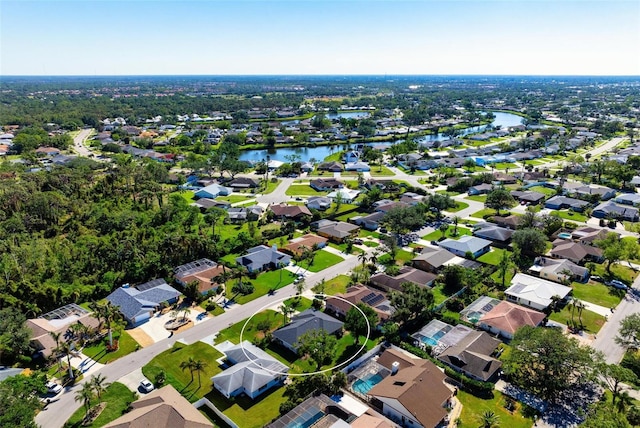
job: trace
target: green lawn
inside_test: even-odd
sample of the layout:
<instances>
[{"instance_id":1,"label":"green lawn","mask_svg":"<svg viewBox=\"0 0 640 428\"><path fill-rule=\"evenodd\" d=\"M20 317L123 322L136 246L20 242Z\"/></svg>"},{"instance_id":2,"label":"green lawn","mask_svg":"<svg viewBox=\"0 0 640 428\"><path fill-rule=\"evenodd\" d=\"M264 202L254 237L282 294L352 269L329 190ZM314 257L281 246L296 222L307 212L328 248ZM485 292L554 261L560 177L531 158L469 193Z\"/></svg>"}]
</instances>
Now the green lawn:
<instances>
[{"instance_id":1,"label":"green lawn","mask_svg":"<svg viewBox=\"0 0 640 428\"><path fill-rule=\"evenodd\" d=\"M442 303L448 298L450 294L445 293L444 289L444 285L440 283L438 283L430 290L433 292L434 298L434 305L438 305Z\"/></svg>"},{"instance_id":2,"label":"green lawn","mask_svg":"<svg viewBox=\"0 0 640 428\"><path fill-rule=\"evenodd\" d=\"M585 309L582 312L582 324L583 328L586 332L594 334L598 332L604 323L605 317ZM578 310L576 310L573 315L573 322L572 319L572 309L568 304L561 311L552 313L549 318L554 321L568 325L579 324Z\"/></svg>"},{"instance_id":3,"label":"green lawn","mask_svg":"<svg viewBox=\"0 0 640 428\"><path fill-rule=\"evenodd\" d=\"M487 195L485 194L481 195L470 195L464 198L471 200L484 203L486 202L486 199Z\"/></svg>"},{"instance_id":4,"label":"green lawn","mask_svg":"<svg viewBox=\"0 0 640 428\"><path fill-rule=\"evenodd\" d=\"M182 190L171 193L170 196L176 194L180 196L186 201L190 203L194 202L194 198L195 192L191 191Z\"/></svg>"},{"instance_id":5,"label":"green lawn","mask_svg":"<svg viewBox=\"0 0 640 428\"><path fill-rule=\"evenodd\" d=\"M293 273L285 269L277 269L279 270L270 271L261 273L255 280L251 280L254 286L254 292L248 295L240 295L236 297L235 301L240 304L244 304L268 293L269 290L274 289L278 289L290 284L294 281L295 277ZM231 280L229 290L231 289L233 282Z\"/></svg>"},{"instance_id":6,"label":"green lawn","mask_svg":"<svg viewBox=\"0 0 640 428\"><path fill-rule=\"evenodd\" d=\"M457 231L457 235L453 235L455 228L453 225L450 225L445 233L445 237L454 239L458 238L463 235L471 235L472 233L470 229L458 225ZM439 239L442 237L442 233L440 230L436 230L424 236L423 235L422 239L430 241Z\"/></svg>"},{"instance_id":7,"label":"green lawn","mask_svg":"<svg viewBox=\"0 0 640 428\"><path fill-rule=\"evenodd\" d=\"M614 307L618 305L624 296L624 291L616 289L597 282L591 282L585 283L573 282L571 286L573 289L573 296L580 300L606 307Z\"/></svg>"},{"instance_id":8,"label":"green lawn","mask_svg":"<svg viewBox=\"0 0 640 428\"><path fill-rule=\"evenodd\" d=\"M108 342L108 337L106 337L100 341L83 348L82 352L87 356L102 364L106 364L135 351L139 345L126 331L119 332L113 331L113 340L119 339L119 349L114 352L106 352L106 345Z\"/></svg>"},{"instance_id":9,"label":"green lawn","mask_svg":"<svg viewBox=\"0 0 640 428\"><path fill-rule=\"evenodd\" d=\"M514 273L513 269L509 269L506 274L505 277L505 282L504 280L505 287L508 287L514 275ZM499 271L497 271L490 275L490 276L497 284L501 286L502 284L502 279Z\"/></svg>"},{"instance_id":10,"label":"green lawn","mask_svg":"<svg viewBox=\"0 0 640 428\"><path fill-rule=\"evenodd\" d=\"M507 170L505 169L513 170L519 168L517 167L519 166L514 163L503 162L499 162L492 165L498 170Z\"/></svg>"},{"instance_id":11,"label":"green lawn","mask_svg":"<svg viewBox=\"0 0 640 428\"><path fill-rule=\"evenodd\" d=\"M460 201L455 201L456 205L456 207L454 208L450 208L444 211L451 212L457 212L464 209L468 208L469 206L468 204Z\"/></svg>"},{"instance_id":12,"label":"green lawn","mask_svg":"<svg viewBox=\"0 0 640 428\"><path fill-rule=\"evenodd\" d=\"M349 276L345 275L340 275L325 282L324 293L328 295L333 295L341 293L345 293L347 288L350 281ZM315 292L321 291L315 286L312 290Z\"/></svg>"},{"instance_id":13,"label":"green lawn","mask_svg":"<svg viewBox=\"0 0 640 428\"><path fill-rule=\"evenodd\" d=\"M399 249L396 254L396 264L402 265L406 262L411 261L415 256L413 253L405 250ZM378 258L378 262L382 264L389 262L391 258L390 254L386 253Z\"/></svg>"},{"instance_id":14,"label":"green lawn","mask_svg":"<svg viewBox=\"0 0 640 428\"><path fill-rule=\"evenodd\" d=\"M470 217L480 218L484 218L486 216L490 216L495 215L497 214L495 209L491 208L485 208L481 210L471 214ZM506 212L507 211L501 210L501 214Z\"/></svg>"},{"instance_id":15,"label":"green lawn","mask_svg":"<svg viewBox=\"0 0 640 428\"><path fill-rule=\"evenodd\" d=\"M309 299L304 297L297 296L291 298L284 301L284 303L296 310L298 312L302 312L312 307L313 301Z\"/></svg>"},{"instance_id":16,"label":"green lawn","mask_svg":"<svg viewBox=\"0 0 640 428\"><path fill-rule=\"evenodd\" d=\"M358 236L361 237L369 237L373 238L380 239L381 235L379 232L366 230L367 229L360 229L359 232Z\"/></svg>"},{"instance_id":17,"label":"green lawn","mask_svg":"<svg viewBox=\"0 0 640 428\"><path fill-rule=\"evenodd\" d=\"M522 414L522 403L516 402L516 408L512 413L505 408L505 396L497 390L493 392L494 396L490 399L485 399L479 398L463 391L459 390L457 396L463 406L458 427L463 428L477 428L483 426L482 421L482 416L485 411L492 411L499 417L499 426L513 428L530 428L533 424L534 420L526 417Z\"/></svg>"},{"instance_id":18,"label":"green lawn","mask_svg":"<svg viewBox=\"0 0 640 428\"><path fill-rule=\"evenodd\" d=\"M219 201L224 201L228 202L232 204L242 202L248 201L250 199L254 199L255 197L256 196L238 195L231 195L227 196L219 196L215 199Z\"/></svg>"},{"instance_id":19,"label":"green lawn","mask_svg":"<svg viewBox=\"0 0 640 428\"><path fill-rule=\"evenodd\" d=\"M144 376L148 379L153 382L160 370L164 370L166 377L166 383L170 384L188 400L192 402L196 401L201 398L212 389L210 378L222 371L222 368L217 365L216 360L224 356L210 345L199 341L189 345L185 345L176 341L173 347L159 354L155 357L146 365L142 369ZM207 365L200 374L201 386L198 385L198 375L194 372L194 378L192 382L189 370L181 370L180 365L183 361L187 361L190 357L205 362Z\"/></svg>"},{"instance_id":20,"label":"green lawn","mask_svg":"<svg viewBox=\"0 0 640 428\"><path fill-rule=\"evenodd\" d=\"M370 172L372 177L381 176L395 176L395 173L393 172L388 168L384 166L380 167L381 166L372 166Z\"/></svg>"},{"instance_id":21,"label":"green lawn","mask_svg":"<svg viewBox=\"0 0 640 428\"><path fill-rule=\"evenodd\" d=\"M261 321L268 320L272 330L279 328L283 322L283 315L273 310L265 310L255 315L247 325L242 339L252 341L258 333L257 326ZM228 340L236 344L240 343L240 335L242 328L246 321L245 319L220 331L215 340L216 343L221 343Z\"/></svg>"},{"instance_id":22,"label":"green lawn","mask_svg":"<svg viewBox=\"0 0 640 428\"><path fill-rule=\"evenodd\" d=\"M324 250L320 250L315 253L313 264L309 266L307 261L300 262L300 266L312 272L318 272L343 261L344 259L336 255Z\"/></svg>"},{"instance_id":23,"label":"green lawn","mask_svg":"<svg viewBox=\"0 0 640 428\"><path fill-rule=\"evenodd\" d=\"M490 251L477 258L477 261L495 266L499 264L502 256L504 252L509 250L506 250L492 247Z\"/></svg>"},{"instance_id":24,"label":"green lawn","mask_svg":"<svg viewBox=\"0 0 640 428\"><path fill-rule=\"evenodd\" d=\"M534 186L529 188L528 187L527 191L534 191L545 194L545 195L550 196L555 195L557 190L543 186Z\"/></svg>"},{"instance_id":25,"label":"green lawn","mask_svg":"<svg viewBox=\"0 0 640 428\"><path fill-rule=\"evenodd\" d=\"M278 179L274 182L270 181L273 179L270 179L265 190L261 193L264 194L268 194L272 192L277 188L281 181L281 180Z\"/></svg>"},{"instance_id":26,"label":"green lawn","mask_svg":"<svg viewBox=\"0 0 640 428\"><path fill-rule=\"evenodd\" d=\"M228 399L221 395L216 389L212 389L207 395L207 398L221 411L241 428L259 428L264 426L280 415L279 410L280 404L287 400L283 395L285 390L284 386L276 389L272 389L262 394L254 400L244 396L239 396L232 399Z\"/></svg>"},{"instance_id":27,"label":"green lawn","mask_svg":"<svg viewBox=\"0 0 640 428\"><path fill-rule=\"evenodd\" d=\"M323 196L328 194L330 192L322 191L318 191L314 189L307 184L294 184L290 185L285 192L286 195L291 196Z\"/></svg>"},{"instance_id":28,"label":"green lawn","mask_svg":"<svg viewBox=\"0 0 640 428\"><path fill-rule=\"evenodd\" d=\"M617 279L629 285L634 281L638 273L629 267L621 264L611 264L611 279ZM600 276L604 278L609 278L610 275L606 272L606 263L601 264L597 264L592 274Z\"/></svg>"},{"instance_id":29,"label":"green lawn","mask_svg":"<svg viewBox=\"0 0 640 428\"><path fill-rule=\"evenodd\" d=\"M95 398L92 402L92 406L96 405L100 402L107 402L106 406L95 421L88 425L82 425L82 421L85 415L85 411L84 407L79 408L69 419L65 424L65 428L85 426L86 427L101 427L121 416L128 407L131 402L135 401L136 397L134 393L129 390L126 386L119 382L115 382L106 388L106 391L102 394L100 399Z\"/></svg>"},{"instance_id":30,"label":"green lawn","mask_svg":"<svg viewBox=\"0 0 640 428\"><path fill-rule=\"evenodd\" d=\"M588 217L583 214L569 210L555 210L549 213L553 215L557 215L561 218L568 220L580 222L586 222L588 218Z\"/></svg>"}]
</instances>

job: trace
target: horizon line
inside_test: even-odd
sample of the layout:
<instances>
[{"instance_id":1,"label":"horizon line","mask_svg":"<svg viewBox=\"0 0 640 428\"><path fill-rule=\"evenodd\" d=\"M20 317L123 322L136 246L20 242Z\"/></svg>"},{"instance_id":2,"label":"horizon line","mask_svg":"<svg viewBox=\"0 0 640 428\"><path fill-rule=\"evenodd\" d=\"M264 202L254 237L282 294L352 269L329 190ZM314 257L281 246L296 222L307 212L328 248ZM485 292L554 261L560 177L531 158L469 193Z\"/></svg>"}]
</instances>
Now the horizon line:
<instances>
[{"instance_id":1,"label":"horizon line","mask_svg":"<svg viewBox=\"0 0 640 428\"><path fill-rule=\"evenodd\" d=\"M17 74L5 75L0 73L0 79L7 78L52 77L623 77L640 78L640 74L532 74L488 74L476 73L418 74L405 73L391 74L387 73L381 74L281 74Z\"/></svg>"}]
</instances>

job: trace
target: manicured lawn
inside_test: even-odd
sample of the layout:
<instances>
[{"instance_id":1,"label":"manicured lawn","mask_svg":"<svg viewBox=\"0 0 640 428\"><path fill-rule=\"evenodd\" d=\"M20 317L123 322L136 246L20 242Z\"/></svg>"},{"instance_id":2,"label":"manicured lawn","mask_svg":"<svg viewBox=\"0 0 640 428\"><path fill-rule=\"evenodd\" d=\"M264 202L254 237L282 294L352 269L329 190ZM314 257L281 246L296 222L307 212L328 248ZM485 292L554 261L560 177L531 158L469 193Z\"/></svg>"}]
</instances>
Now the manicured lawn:
<instances>
[{"instance_id":1,"label":"manicured lawn","mask_svg":"<svg viewBox=\"0 0 640 428\"><path fill-rule=\"evenodd\" d=\"M272 289L278 289L290 284L294 281L295 277L291 272L285 269L277 269L279 270L270 271L261 273L255 280L251 280L254 286L254 292L248 295L238 295L235 300L238 304L243 304L253 300L266 294ZM234 282L230 281L228 285L230 290ZM229 292L226 296L230 296Z\"/></svg>"},{"instance_id":2,"label":"manicured lawn","mask_svg":"<svg viewBox=\"0 0 640 428\"><path fill-rule=\"evenodd\" d=\"M272 330L279 328L283 322L283 315L277 311L271 310L265 310L255 315L247 325L242 339L252 341L258 333L257 326L261 321L268 320ZM240 335L242 328L246 321L245 319L220 331L216 338L215 343L221 343L228 340L236 344L240 343Z\"/></svg>"},{"instance_id":3,"label":"manicured lawn","mask_svg":"<svg viewBox=\"0 0 640 428\"><path fill-rule=\"evenodd\" d=\"M364 245L371 248L375 248L380 246L380 244L376 242L370 241L363 241L363 245Z\"/></svg>"},{"instance_id":4,"label":"manicured lawn","mask_svg":"<svg viewBox=\"0 0 640 428\"><path fill-rule=\"evenodd\" d=\"M336 277L329 280L325 281L324 294L333 295L341 293L345 293L347 288L350 281L349 276L345 275L340 275ZM317 286L314 286L312 290L315 292L319 292L320 291Z\"/></svg>"},{"instance_id":5,"label":"manicured lawn","mask_svg":"<svg viewBox=\"0 0 640 428\"><path fill-rule=\"evenodd\" d=\"M255 196L237 195L231 195L227 196L217 196L216 200L229 202L231 204L248 201L247 200L255 198Z\"/></svg>"},{"instance_id":6,"label":"manicured lawn","mask_svg":"<svg viewBox=\"0 0 640 428\"><path fill-rule=\"evenodd\" d=\"M281 180L278 179L274 182L270 181L272 180L270 179L265 190L261 193L264 194L268 194L272 192L277 188L281 181Z\"/></svg>"},{"instance_id":7,"label":"manicured lawn","mask_svg":"<svg viewBox=\"0 0 640 428\"><path fill-rule=\"evenodd\" d=\"M135 351L139 345L126 331L122 331L121 333L113 331L113 340L119 339L119 349L114 352L106 352L106 345L108 342L108 335L102 340L84 348L82 351L84 354L100 363L104 364L108 363Z\"/></svg>"},{"instance_id":8,"label":"manicured lawn","mask_svg":"<svg viewBox=\"0 0 640 428\"><path fill-rule=\"evenodd\" d=\"M604 323L605 317L585 309L582 312L582 324L583 328L586 332L594 334L598 332ZM573 313L573 322L572 319L572 309L568 304L559 312L553 312L549 318L554 321L569 325L574 325L579 324L578 310Z\"/></svg>"},{"instance_id":9,"label":"manicured lawn","mask_svg":"<svg viewBox=\"0 0 640 428\"><path fill-rule=\"evenodd\" d=\"M495 209L489 208L485 208L481 210L471 214L470 217L480 218L484 218L484 216L490 216L495 215L497 214ZM505 213L505 211L501 209L501 213Z\"/></svg>"},{"instance_id":10,"label":"manicured lawn","mask_svg":"<svg viewBox=\"0 0 640 428\"><path fill-rule=\"evenodd\" d=\"M629 267L621 264L611 264L611 279L616 279L620 280L626 284L630 285L635 279L638 273ZM601 264L597 264L592 274L600 276L604 278L609 278L610 275L606 272L606 263Z\"/></svg>"},{"instance_id":11,"label":"manicured lawn","mask_svg":"<svg viewBox=\"0 0 640 428\"><path fill-rule=\"evenodd\" d=\"M499 426L511 428L528 428L532 427L534 421L522 415L522 404L517 401L515 410L512 413L505 408L505 396L497 390L493 392L494 396L490 399L485 399L479 398L463 391L459 390L457 397L463 405L463 408L460 417L461 422L457 427L466 428L477 428L483 426L482 421L482 416L485 411L492 411L499 417Z\"/></svg>"},{"instance_id":12,"label":"manicured lawn","mask_svg":"<svg viewBox=\"0 0 640 428\"><path fill-rule=\"evenodd\" d=\"M543 186L534 186L527 189L529 191L534 191L545 194L545 195L550 196L556 194L556 190L554 189Z\"/></svg>"},{"instance_id":13,"label":"manicured lawn","mask_svg":"<svg viewBox=\"0 0 640 428\"><path fill-rule=\"evenodd\" d=\"M448 296L444 291L444 285L439 283L436 286L432 287L431 291L433 292L434 298L434 305L438 305L445 301Z\"/></svg>"},{"instance_id":14,"label":"manicured lawn","mask_svg":"<svg viewBox=\"0 0 640 428\"><path fill-rule=\"evenodd\" d=\"M370 237L378 239L380 239L381 235L379 232L366 230L365 229L361 229L360 228L358 237Z\"/></svg>"},{"instance_id":15,"label":"manicured lawn","mask_svg":"<svg viewBox=\"0 0 640 428\"><path fill-rule=\"evenodd\" d=\"M297 296L291 298L284 301L284 303L296 310L298 312L302 312L312 307L312 300L304 297Z\"/></svg>"},{"instance_id":16,"label":"manicured lawn","mask_svg":"<svg viewBox=\"0 0 640 428\"><path fill-rule=\"evenodd\" d=\"M194 201L194 196L195 192L191 191L181 190L182 191L177 191L170 194L170 196L175 194L180 195L183 199L189 203L195 202Z\"/></svg>"},{"instance_id":17,"label":"manicured lawn","mask_svg":"<svg viewBox=\"0 0 640 428\"><path fill-rule=\"evenodd\" d=\"M293 184L289 186L285 192L286 195L291 196L323 196L329 193L325 191L318 191L314 189L307 184Z\"/></svg>"},{"instance_id":18,"label":"manicured lawn","mask_svg":"<svg viewBox=\"0 0 640 428\"><path fill-rule=\"evenodd\" d=\"M343 243L338 244L333 242L329 242L328 245L329 246L340 251L346 254L346 250L347 244ZM354 245L352 249L351 254L359 254L363 252L364 251Z\"/></svg>"},{"instance_id":19,"label":"manicured lawn","mask_svg":"<svg viewBox=\"0 0 640 428\"><path fill-rule=\"evenodd\" d=\"M509 287L510 282L514 275L514 272L512 268L507 271L507 272L505 276L505 282L504 280L505 287ZM500 287L502 284L502 279L499 271L497 271L490 275L490 276Z\"/></svg>"},{"instance_id":20,"label":"manicured lawn","mask_svg":"<svg viewBox=\"0 0 640 428\"><path fill-rule=\"evenodd\" d=\"M84 406L78 409L69 419L65 424L65 428L70 427L76 428L81 426L90 427L101 427L121 416L128 407L131 402L135 401L136 397L134 393L129 390L126 386L118 382L114 382L103 392L99 400L96 397L92 402L92 407L102 402L107 402L106 406L97 418L90 425L81 425L85 414Z\"/></svg>"},{"instance_id":21,"label":"manicured lawn","mask_svg":"<svg viewBox=\"0 0 640 428\"><path fill-rule=\"evenodd\" d=\"M413 253L405 250L399 249L396 254L396 264L402 265L406 262L412 260L415 256ZM384 264L390 261L391 257L387 252L378 258L378 263Z\"/></svg>"},{"instance_id":22,"label":"manicured lawn","mask_svg":"<svg viewBox=\"0 0 640 428\"><path fill-rule=\"evenodd\" d=\"M381 166L372 166L370 171L371 175L372 176L376 177L377 176L395 176L395 173L393 172L388 168L384 166L380 167Z\"/></svg>"},{"instance_id":23,"label":"manicured lawn","mask_svg":"<svg viewBox=\"0 0 640 428\"><path fill-rule=\"evenodd\" d=\"M486 194L482 195L470 195L464 198L471 200L484 203L485 201L486 203Z\"/></svg>"},{"instance_id":24,"label":"manicured lawn","mask_svg":"<svg viewBox=\"0 0 640 428\"><path fill-rule=\"evenodd\" d=\"M513 170L519 167L515 163L511 163L499 162L492 165L498 170L507 170L505 169Z\"/></svg>"},{"instance_id":25,"label":"manicured lawn","mask_svg":"<svg viewBox=\"0 0 640 428\"><path fill-rule=\"evenodd\" d=\"M227 399L214 388L206 396L214 405L239 426L243 428L257 428L265 426L275 418L279 416L279 406L286 400L283 396L285 390L284 386L276 389L272 389L262 394L254 400L244 396L239 396L232 399Z\"/></svg>"},{"instance_id":26,"label":"manicured lawn","mask_svg":"<svg viewBox=\"0 0 640 428\"><path fill-rule=\"evenodd\" d=\"M320 250L315 253L313 264L309 266L307 261L303 261L300 265L304 268L312 272L318 272L343 261L341 257L324 250Z\"/></svg>"},{"instance_id":27,"label":"manicured lawn","mask_svg":"<svg viewBox=\"0 0 640 428\"><path fill-rule=\"evenodd\" d=\"M580 213L568 210L561 210L559 211L555 210L550 213L551 214L557 215L561 218L568 220L580 222L586 222L588 218L584 215Z\"/></svg>"},{"instance_id":28,"label":"manicured lawn","mask_svg":"<svg viewBox=\"0 0 640 428\"><path fill-rule=\"evenodd\" d=\"M198 341L190 345L185 345L176 341L173 347L159 354L155 357L146 365L142 369L143 375L153 383L159 372L164 370L166 377L166 383L170 384L188 400L192 402L196 401L201 398L212 389L210 378L222 371L221 367L217 365L216 360L224 356L209 344ZM180 365L183 361L187 361L190 357L204 362L208 365L200 372L201 386L198 385L198 374L194 372L194 378L191 382L190 370L181 370Z\"/></svg>"},{"instance_id":29,"label":"manicured lawn","mask_svg":"<svg viewBox=\"0 0 640 428\"><path fill-rule=\"evenodd\" d=\"M463 202L459 201L455 201L456 205L456 207L454 208L450 208L444 211L451 212L457 212L461 210L465 209L469 207L469 205Z\"/></svg>"},{"instance_id":30,"label":"manicured lawn","mask_svg":"<svg viewBox=\"0 0 640 428\"><path fill-rule=\"evenodd\" d=\"M584 283L574 282L570 285L573 289L573 296L580 300L606 307L613 307L618 305L624 295L624 291L616 289L597 282L592 282Z\"/></svg>"},{"instance_id":31,"label":"manicured lawn","mask_svg":"<svg viewBox=\"0 0 640 428\"><path fill-rule=\"evenodd\" d=\"M458 238L463 235L470 235L472 234L470 229L458 225L457 231L457 235L453 235L455 228L453 225L450 225L445 233L445 237L454 239ZM436 230L424 236L423 235L422 239L430 241L439 239L442 237L442 233L440 230Z\"/></svg>"},{"instance_id":32,"label":"manicured lawn","mask_svg":"<svg viewBox=\"0 0 640 428\"><path fill-rule=\"evenodd\" d=\"M492 247L490 251L477 258L477 261L495 266L499 264L502 256L504 252L509 250L506 250Z\"/></svg>"}]
</instances>

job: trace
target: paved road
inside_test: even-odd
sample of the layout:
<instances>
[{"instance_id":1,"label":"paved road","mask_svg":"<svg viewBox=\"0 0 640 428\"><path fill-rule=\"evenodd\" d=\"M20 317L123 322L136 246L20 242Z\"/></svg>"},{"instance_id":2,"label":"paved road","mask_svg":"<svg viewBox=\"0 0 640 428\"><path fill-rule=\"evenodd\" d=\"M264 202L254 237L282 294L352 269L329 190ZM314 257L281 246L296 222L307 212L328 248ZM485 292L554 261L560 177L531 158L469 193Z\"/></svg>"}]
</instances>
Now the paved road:
<instances>
[{"instance_id":1,"label":"paved road","mask_svg":"<svg viewBox=\"0 0 640 428\"><path fill-rule=\"evenodd\" d=\"M293 284L280 289L272 296L263 296L248 303L232 308L225 313L202 322L187 330L116 360L96 372L105 376L108 382L113 382L145 365L156 355L172 347L175 342L180 340L190 344L196 342L246 318L261 308L271 304L277 304L281 298L295 295L295 290ZM62 427L68 418L80 407L81 403L74 401L75 393L86 379L71 387L66 389L43 411L36 416L36 423L43 428L57 428ZM305 282L307 288L311 288L324 278L329 279L341 274L345 274L360 263L357 257L352 255L345 255L345 260L320 272L309 275ZM374 252L373 248L366 248L368 254Z\"/></svg>"},{"instance_id":2,"label":"paved road","mask_svg":"<svg viewBox=\"0 0 640 428\"><path fill-rule=\"evenodd\" d=\"M287 201L292 198L286 194L286 191L289 187L294 182L295 178L282 178L281 181L274 191L268 194L264 194L257 197L257 202L262 203L278 203Z\"/></svg>"},{"instance_id":3,"label":"paved road","mask_svg":"<svg viewBox=\"0 0 640 428\"><path fill-rule=\"evenodd\" d=\"M94 153L86 147L84 143L89 136L95 129L82 129L76 136L74 139L74 143L73 147L76 152L81 156L89 157Z\"/></svg>"}]
</instances>

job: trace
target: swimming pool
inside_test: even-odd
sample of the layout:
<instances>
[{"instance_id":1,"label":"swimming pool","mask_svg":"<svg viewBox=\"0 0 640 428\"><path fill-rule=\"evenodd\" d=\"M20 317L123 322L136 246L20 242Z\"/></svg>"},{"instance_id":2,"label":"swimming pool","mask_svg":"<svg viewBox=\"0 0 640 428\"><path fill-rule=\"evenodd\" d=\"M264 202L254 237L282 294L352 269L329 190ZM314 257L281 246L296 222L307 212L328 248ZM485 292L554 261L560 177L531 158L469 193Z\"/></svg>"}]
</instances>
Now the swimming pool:
<instances>
[{"instance_id":1,"label":"swimming pool","mask_svg":"<svg viewBox=\"0 0 640 428\"><path fill-rule=\"evenodd\" d=\"M558 237L564 239L569 239L571 238L571 234L566 232L563 232L558 234Z\"/></svg>"},{"instance_id":2,"label":"swimming pool","mask_svg":"<svg viewBox=\"0 0 640 428\"><path fill-rule=\"evenodd\" d=\"M352 388L355 392L365 395L377 384L383 380L383 377L377 373L373 375L362 379L358 379L353 383Z\"/></svg>"}]
</instances>

